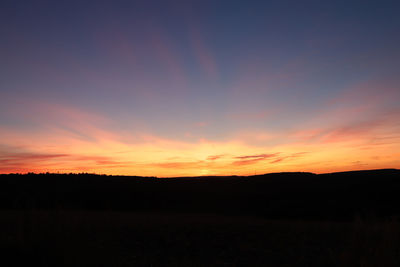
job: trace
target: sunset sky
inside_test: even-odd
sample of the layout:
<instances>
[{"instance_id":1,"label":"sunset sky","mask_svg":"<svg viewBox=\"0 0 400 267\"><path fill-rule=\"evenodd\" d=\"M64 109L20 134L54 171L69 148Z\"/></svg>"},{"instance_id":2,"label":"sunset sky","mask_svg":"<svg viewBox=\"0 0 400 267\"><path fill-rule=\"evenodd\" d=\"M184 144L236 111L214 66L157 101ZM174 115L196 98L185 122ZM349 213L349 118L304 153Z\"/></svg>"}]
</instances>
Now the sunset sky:
<instances>
[{"instance_id":1,"label":"sunset sky","mask_svg":"<svg viewBox=\"0 0 400 267\"><path fill-rule=\"evenodd\" d=\"M0 2L0 173L51 172L80 172L167 177L201 175L247 175L286 171L307 171L319 173L365 169L400 168L400 2L396 1L199 1L7 1Z\"/></svg>"}]
</instances>

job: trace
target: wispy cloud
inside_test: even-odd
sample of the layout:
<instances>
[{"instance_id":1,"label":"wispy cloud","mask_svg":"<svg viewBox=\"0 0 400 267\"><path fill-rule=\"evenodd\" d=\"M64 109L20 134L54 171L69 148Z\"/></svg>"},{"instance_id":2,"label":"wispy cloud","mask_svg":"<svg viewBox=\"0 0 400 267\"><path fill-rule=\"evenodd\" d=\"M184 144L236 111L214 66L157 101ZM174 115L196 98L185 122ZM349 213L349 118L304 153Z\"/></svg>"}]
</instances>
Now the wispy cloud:
<instances>
[{"instance_id":1,"label":"wispy cloud","mask_svg":"<svg viewBox=\"0 0 400 267\"><path fill-rule=\"evenodd\" d=\"M237 159L256 159L260 158L264 159L277 156L280 153L275 153L271 154L264 154L252 155L248 155L234 157Z\"/></svg>"},{"instance_id":2,"label":"wispy cloud","mask_svg":"<svg viewBox=\"0 0 400 267\"><path fill-rule=\"evenodd\" d=\"M204 121L199 121L201 122L197 122L193 124L194 126L198 128L202 128L208 125L208 123Z\"/></svg>"},{"instance_id":3,"label":"wispy cloud","mask_svg":"<svg viewBox=\"0 0 400 267\"><path fill-rule=\"evenodd\" d=\"M80 169L84 168L88 170L90 169L95 171L96 167L97 166L112 168L133 166L132 162L120 161L114 159L114 158L103 156L91 156L71 154L48 154L28 152L22 153L15 153L2 151L0 154L0 163L2 170L13 170L13 172L44 171L73 170L70 165L74 166Z\"/></svg>"},{"instance_id":4,"label":"wispy cloud","mask_svg":"<svg viewBox=\"0 0 400 267\"><path fill-rule=\"evenodd\" d=\"M215 59L205 41L205 39L197 27L192 27L189 31L190 39L193 50L196 57L202 69L206 74L209 78L216 79L218 76L218 72L217 65Z\"/></svg>"},{"instance_id":5,"label":"wispy cloud","mask_svg":"<svg viewBox=\"0 0 400 267\"><path fill-rule=\"evenodd\" d=\"M233 165L239 165L239 166L243 165L247 165L254 164L258 162L263 161L267 159L276 157L281 153L275 153L271 154L264 154L250 155L238 156L234 158L236 159L240 159L232 162Z\"/></svg>"},{"instance_id":6,"label":"wispy cloud","mask_svg":"<svg viewBox=\"0 0 400 267\"><path fill-rule=\"evenodd\" d=\"M173 43L165 32L162 27L152 24L148 26L151 28L150 39L150 44L154 51L155 55L158 55L159 63L163 66L165 66L165 70L172 78L174 83L180 87L185 87L187 83L187 76L181 60L179 55L174 47Z\"/></svg>"},{"instance_id":7,"label":"wispy cloud","mask_svg":"<svg viewBox=\"0 0 400 267\"><path fill-rule=\"evenodd\" d=\"M267 118L271 113L270 111L259 111L257 112L238 112L230 114L229 117L230 118L234 120L240 120L238 121L247 120L259 120Z\"/></svg>"},{"instance_id":8,"label":"wispy cloud","mask_svg":"<svg viewBox=\"0 0 400 267\"><path fill-rule=\"evenodd\" d=\"M226 156L222 154L220 155L212 155L207 157L207 160L211 160L212 161L220 159Z\"/></svg>"},{"instance_id":9,"label":"wispy cloud","mask_svg":"<svg viewBox=\"0 0 400 267\"><path fill-rule=\"evenodd\" d=\"M291 160L305 156L308 152L296 152L298 153L294 153L289 155L277 157L277 158L271 161L269 162L273 164L275 163L279 163L283 161L290 160Z\"/></svg>"}]
</instances>

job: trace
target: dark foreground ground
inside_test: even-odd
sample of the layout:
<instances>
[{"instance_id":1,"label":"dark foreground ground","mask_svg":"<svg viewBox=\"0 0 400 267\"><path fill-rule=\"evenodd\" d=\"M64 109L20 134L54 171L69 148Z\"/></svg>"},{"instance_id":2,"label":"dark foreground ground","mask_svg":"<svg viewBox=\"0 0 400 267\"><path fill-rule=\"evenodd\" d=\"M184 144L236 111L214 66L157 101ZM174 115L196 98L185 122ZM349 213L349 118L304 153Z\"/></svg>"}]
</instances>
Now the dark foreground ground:
<instances>
[{"instance_id":1,"label":"dark foreground ground","mask_svg":"<svg viewBox=\"0 0 400 267\"><path fill-rule=\"evenodd\" d=\"M244 177L212 177L167 179L115 176L103 176L87 174L71 175L56 174L0 175L0 266L329 266L400 266L400 170L375 170L317 175L310 173L283 173Z\"/></svg>"},{"instance_id":2,"label":"dark foreground ground","mask_svg":"<svg viewBox=\"0 0 400 267\"><path fill-rule=\"evenodd\" d=\"M365 221L357 218L352 222L327 222L292 220L271 220L248 217L235 217L201 214L178 214L87 211L1 211L0 221L1 233L0 240L1 266L162 266L385 266L400 266L400 240L399 223L393 220L385 221Z\"/></svg>"}]
</instances>

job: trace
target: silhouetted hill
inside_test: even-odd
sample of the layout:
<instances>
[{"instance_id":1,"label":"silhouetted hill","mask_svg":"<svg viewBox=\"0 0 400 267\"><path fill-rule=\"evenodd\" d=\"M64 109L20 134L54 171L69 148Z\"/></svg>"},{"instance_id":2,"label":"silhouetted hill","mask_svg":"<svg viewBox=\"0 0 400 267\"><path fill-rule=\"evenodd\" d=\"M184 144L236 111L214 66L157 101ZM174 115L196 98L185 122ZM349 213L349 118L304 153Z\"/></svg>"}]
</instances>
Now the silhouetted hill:
<instances>
[{"instance_id":1,"label":"silhouetted hill","mask_svg":"<svg viewBox=\"0 0 400 267\"><path fill-rule=\"evenodd\" d=\"M253 215L271 218L290 218L339 220L352 219L355 215L384 217L400 215L400 207L396 204L400 202L400 170L392 169L383 170L355 171L325 174L301 173L276 173L243 177L236 176L218 177L191 177L162 179L151 177L110 176L87 174L30 174L22 175L16 174L0 175L0 209L62 209L85 210L108 210L182 212L201 212L236 215Z\"/></svg>"}]
</instances>

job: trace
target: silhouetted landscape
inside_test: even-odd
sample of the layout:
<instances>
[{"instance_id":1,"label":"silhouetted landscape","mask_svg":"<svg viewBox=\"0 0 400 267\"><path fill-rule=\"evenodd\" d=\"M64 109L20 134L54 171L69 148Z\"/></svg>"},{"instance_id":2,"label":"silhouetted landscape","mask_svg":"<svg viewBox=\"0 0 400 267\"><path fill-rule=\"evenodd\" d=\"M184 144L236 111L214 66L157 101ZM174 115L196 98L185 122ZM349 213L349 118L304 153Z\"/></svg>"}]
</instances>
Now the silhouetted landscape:
<instances>
[{"instance_id":1,"label":"silhouetted landscape","mask_svg":"<svg viewBox=\"0 0 400 267\"><path fill-rule=\"evenodd\" d=\"M399 217L400 213L400 171L393 169L382 170L358 171L324 174L300 173L278 173L250 176L165 178L145 177L111 176L88 174L19 174L0 175L1 221L2 234L1 239L2 258L17 266L36 263L45 266L248 266L398 266L400 259Z\"/></svg>"}]
</instances>

